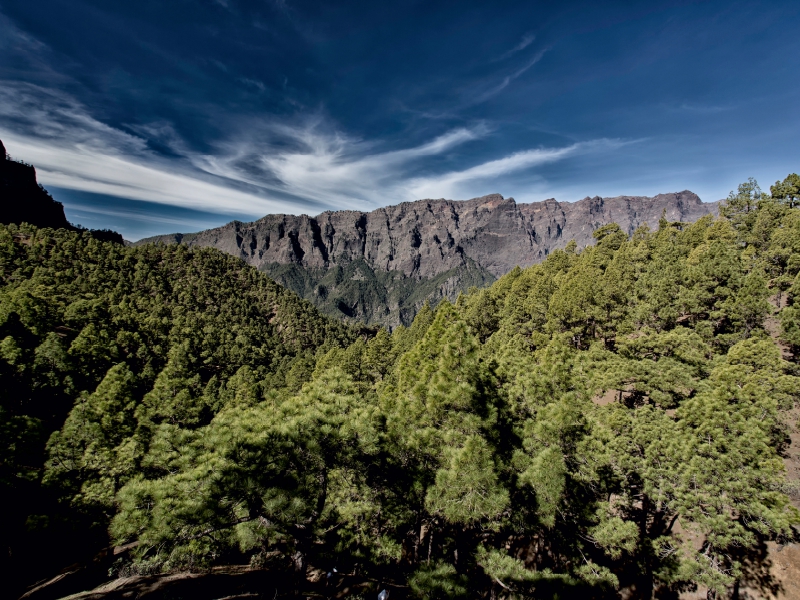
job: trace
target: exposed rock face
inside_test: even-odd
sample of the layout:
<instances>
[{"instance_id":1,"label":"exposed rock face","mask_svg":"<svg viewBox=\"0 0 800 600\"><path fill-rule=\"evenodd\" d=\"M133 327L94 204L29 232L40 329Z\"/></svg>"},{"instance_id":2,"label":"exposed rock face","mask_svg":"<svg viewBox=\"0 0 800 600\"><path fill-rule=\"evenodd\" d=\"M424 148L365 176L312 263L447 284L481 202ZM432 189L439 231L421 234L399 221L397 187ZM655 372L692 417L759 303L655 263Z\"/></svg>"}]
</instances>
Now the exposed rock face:
<instances>
[{"instance_id":1,"label":"exposed rock face","mask_svg":"<svg viewBox=\"0 0 800 600\"><path fill-rule=\"evenodd\" d=\"M63 228L71 227L65 216L63 205L52 198L37 182L35 168L30 165L12 160L8 157L4 146L0 141L0 211L0 222L5 224L26 222L40 227Z\"/></svg>"},{"instance_id":2,"label":"exposed rock face","mask_svg":"<svg viewBox=\"0 0 800 600\"><path fill-rule=\"evenodd\" d=\"M194 234L157 236L139 242L183 243L192 246L212 246L236 256L274 276L281 283L303 295L328 313L391 326L408 322L426 299L453 298L468 286L486 284L517 266L525 267L543 260L549 253L574 239L580 248L593 242L592 231L614 221L630 234L644 222L656 227L663 211L669 221L690 222L717 210L717 203L705 204L690 191L650 197L587 198L573 203L560 203L553 199L522 205L496 194L466 201L422 200L378 209L368 213L353 211L325 212L318 216L270 215L251 223L232 222L224 226ZM408 304L414 286L438 281L425 297ZM354 292L352 284L343 294L342 283L367 281L378 279ZM332 279L332 285L314 285L324 279ZM394 294L399 285L404 291Z\"/></svg>"}]
</instances>

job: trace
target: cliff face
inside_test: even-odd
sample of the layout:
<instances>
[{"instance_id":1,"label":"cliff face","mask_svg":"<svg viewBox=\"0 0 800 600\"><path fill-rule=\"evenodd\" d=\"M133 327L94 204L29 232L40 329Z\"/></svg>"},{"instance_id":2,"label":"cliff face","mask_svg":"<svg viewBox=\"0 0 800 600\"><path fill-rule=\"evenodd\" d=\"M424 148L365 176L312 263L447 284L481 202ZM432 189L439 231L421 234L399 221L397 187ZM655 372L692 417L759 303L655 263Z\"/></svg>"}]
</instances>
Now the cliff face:
<instances>
[{"instance_id":1,"label":"cliff face","mask_svg":"<svg viewBox=\"0 0 800 600\"><path fill-rule=\"evenodd\" d=\"M9 157L2 142L0 140L0 224L16 224L27 223L41 228L66 229L78 232L88 232L94 239L122 244L126 242L119 233L109 229L98 230L94 229L90 230L82 227L73 225L66 219L63 204L55 200L37 181L35 168L31 165L13 160Z\"/></svg>"},{"instance_id":2,"label":"cliff face","mask_svg":"<svg viewBox=\"0 0 800 600\"><path fill-rule=\"evenodd\" d=\"M496 194L466 201L422 200L383 208L367 213L352 211L325 212L318 216L270 215L251 223L236 222L195 234L175 234L150 238L139 242L183 243L192 246L212 246L239 257L246 262L271 274L281 283L303 295L330 314L391 326L409 322L426 299L454 298L469 286L486 284L517 266L525 267L543 260L549 253L574 239L580 248L593 242L592 231L614 221L630 234L643 222L655 227L664 211L668 220L690 222L717 210L717 204L705 204L690 191L651 197L586 198L575 203L560 203L553 199L522 205ZM428 290L422 299L414 288Z\"/></svg>"},{"instance_id":3,"label":"cliff face","mask_svg":"<svg viewBox=\"0 0 800 600\"><path fill-rule=\"evenodd\" d=\"M61 228L67 228L71 227L65 216L63 205L52 198L37 182L35 168L29 165L11 160L7 157L5 148L0 141L0 211L0 222L5 224L26 222L40 227Z\"/></svg>"}]
</instances>

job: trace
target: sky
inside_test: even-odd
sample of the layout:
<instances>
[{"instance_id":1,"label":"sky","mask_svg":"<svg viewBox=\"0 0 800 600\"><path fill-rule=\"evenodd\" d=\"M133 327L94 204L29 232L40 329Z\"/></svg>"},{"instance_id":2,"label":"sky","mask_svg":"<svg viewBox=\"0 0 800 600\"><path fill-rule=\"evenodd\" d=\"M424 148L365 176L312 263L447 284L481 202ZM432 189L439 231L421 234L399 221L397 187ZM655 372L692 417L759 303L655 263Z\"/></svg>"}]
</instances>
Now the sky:
<instances>
[{"instance_id":1,"label":"sky","mask_svg":"<svg viewBox=\"0 0 800 600\"><path fill-rule=\"evenodd\" d=\"M93 228L113 228L131 240L166 232L188 232L276 213L316 215L326 210L363 210L424 198L466 199L496 192L525 203L551 198L571 202L587 196L652 195L690 189L706 201L719 200L751 175L765 187L800 169L800 2L533 2L487 2L231 0L95 0L0 0L0 137L12 157L36 165L40 182L63 204L69 221Z\"/></svg>"}]
</instances>

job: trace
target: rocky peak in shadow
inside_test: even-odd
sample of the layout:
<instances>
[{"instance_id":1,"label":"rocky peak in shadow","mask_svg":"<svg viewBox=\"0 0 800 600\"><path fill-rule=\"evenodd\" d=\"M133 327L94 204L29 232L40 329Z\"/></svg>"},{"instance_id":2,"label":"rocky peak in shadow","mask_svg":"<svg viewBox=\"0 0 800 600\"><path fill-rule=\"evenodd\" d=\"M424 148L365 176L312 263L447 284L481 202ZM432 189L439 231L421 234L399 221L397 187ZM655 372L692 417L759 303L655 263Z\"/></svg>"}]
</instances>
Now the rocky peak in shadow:
<instances>
[{"instance_id":1,"label":"rocky peak in shadow","mask_svg":"<svg viewBox=\"0 0 800 600\"><path fill-rule=\"evenodd\" d=\"M57 229L63 228L75 231L87 231L86 229L72 225L65 216L63 204L55 200L37 181L35 167L22 161L12 159L8 154L4 145L0 140L0 208L0 223L7 224L29 223L36 226ZM110 230L89 230L92 236L99 240L124 243L122 236L117 232Z\"/></svg>"},{"instance_id":2,"label":"rocky peak in shadow","mask_svg":"<svg viewBox=\"0 0 800 600\"><path fill-rule=\"evenodd\" d=\"M35 168L31 165L18 161L12 160L0 140L0 206L0 222L5 224L26 222L40 227L61 228L72 228L65 216L63 205L56 201L52 197L37 181Z\"/></svg>"}]
</instances>

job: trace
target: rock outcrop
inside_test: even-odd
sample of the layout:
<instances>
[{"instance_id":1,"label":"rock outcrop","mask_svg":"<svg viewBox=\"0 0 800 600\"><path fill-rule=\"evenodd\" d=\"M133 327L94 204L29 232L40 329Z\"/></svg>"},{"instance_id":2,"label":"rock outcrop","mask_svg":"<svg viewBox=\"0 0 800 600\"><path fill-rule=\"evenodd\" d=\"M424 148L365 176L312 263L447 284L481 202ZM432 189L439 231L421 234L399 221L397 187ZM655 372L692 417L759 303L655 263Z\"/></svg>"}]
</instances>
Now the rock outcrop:
<instances>
[{"instance_id":1,"label":"rock outcrop","mask_svg":"<svg viewBox=\"0 0 800 600\"><path fill-rule=\"evenodd\" d=\"M391 326L409 322L425 300L452 299L470 286L488 283L517 266L525 267L543 260L549 253L574 239L580 248L592 243L594 229L614 221L630 234L645 222L655 227L663 213L669 221L690 222L717 210L717 204L704 204L694 193L686 191L649 197L621 196L612 198L588 197L573 203L561 203L553 199L522 205L496 194L465 201L423 200L382 208L370 212L346 211L325 212L317 216L269 215L252 223L232 222L222 227L193 234L175 234L148 238L139 242L183 243L192 246L213 246L267 272L332 315ZM419 289L427 290L421 297Z\"/></svg>"},{"instance_id":2,"label":"rock outcrop","mask_svg":"<svg viewBox=\"0 0 800 600\"><path fill-rule=\"evenodd\" d=\"M71 226L65 217L63 205L52 198L49 193L37 183L35 168L30 165L12 160L8 157L4 145L0 142L0 208L0 222L5 224L26 222L40 227L61 228L70 228Z\"/></svg>"},{"instance_id":3,"label":"rock outcrop","mask_svg":"<svg viewBox=\"0 0 800 600\"><path fill-rule=\"evenodd\" d=\"M71 224L66 218L63 204L57 201L38 183L35 168L25 162L12 160L7 153L2 141L0 141L0 224L16 224L27 223L42 228L65 229L77 232L88 232L95 239L123 244L124 240L119 233L109 229L91 230Z\"/></svg>"}]
</instances>

